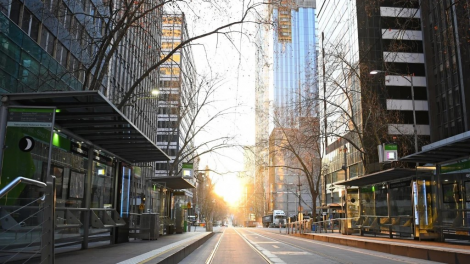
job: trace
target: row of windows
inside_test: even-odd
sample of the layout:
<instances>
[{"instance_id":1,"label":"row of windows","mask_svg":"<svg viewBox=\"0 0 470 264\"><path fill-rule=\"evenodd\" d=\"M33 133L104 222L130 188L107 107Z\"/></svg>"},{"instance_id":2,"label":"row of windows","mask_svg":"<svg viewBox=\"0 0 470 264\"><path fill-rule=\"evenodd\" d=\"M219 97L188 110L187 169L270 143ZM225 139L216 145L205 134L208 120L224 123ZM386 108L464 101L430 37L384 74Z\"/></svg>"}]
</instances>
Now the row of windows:
<instances>
[{"instance_id":1,"label":"row of windows","mask_svg":"<svg viewBox=\"0 0 470 264\"><path fill-rule=\"evenodd\" d=\"M162 88L179 88L181 84L181 81L177 80L178 81L173 80L169 81L170 80L163 80L159 82L159 87Z\"/></svg>"},{"instance_id":2,"label":"row of windows","mask_svg":"<svg viewBox=\"0 0 470 264\"><path fill-rule=\"evenodd\" d=\"M162 36L165 37L170 37L181 36L181 30L179 29L162 29Z\"/></svg>"},{"instance_id":3,"label":"row of windows","mask_svg":"<svg viewBox=\"0 0 470 264\"><path fill-rule=\"evenodd\" d=\"M159 71L161 75L168 75L179 76L181 71L179 67L161 67Z\"/></svg>"},{"instance_id":4,"label":"row of windows","mask_svg":"<svg viewBox=\"0 0 470 264\"><path fill-rule=\"evenodd\" d=\"M182 43L178 42L162 42L161 46L162 50L169 50L173 49Z\"/></svg>"},{"instance_id":5,"label":"row of windows","mask_svg":"<svg viewBox=\"0 0 470 264\"><path fill-rule=\"evenodd\" d=\"M73 55L44 25L32 14L30 10L26 7L18 0L12 0L11 7L9 14L10 19L19 26L27 34L52 56L63 66L67 68L76 78L83 82L84 76L83 65L78 58ZM70 30L75 25L75 38L85 41L91 42L91 37L86 33L84 33L83 27L76 18L72 17L70 10L64 6L63 2L61 0L59 11L57 11L59 15L59 22ZM46 1L45 4L49 11L54 5L60 5L55 1ZM90 56L92 45L87 45L91 48L88 50ZM3 9L5 14L9 10Z\"/></svg>"},{"instance_id":6,"label":"row of windows","mask_svg":"<svg viewBox=\"0 0 470 264\"><path fill-rule=\"evenodd\" d=\"M386 68L387 69L392 69L393 72L396 72L400 74L406 75L413 74L416 76L426 76L425 65L422 63L398 63L388 62Z\"/></svg>"},{"instance_id":7,"label":"row of windows","mask_svg":"<svg viewBox=\"0 0 470 264\"><path fill-rule=\"evenodd\" d=\"M387 94L388 94L387 98L392 99L407 100L405 99L411 100L412 98L411 91L411 87L393 86L387 86ZM414 93L414 99L417 100L427 100L427 88L425 87L413 87Z\"/></svg>"},{"instance_id":8,"label":"row of windows","mask_svg":"<svg viewBox=\"0 0 470 264\"><path fill-rule=\"evenodd\" d=\"M383 39L382 42L383 47L383 51L388 52L406 52L419 53L423 53L424 51L423 45L422 41L403 40L395 39Z\"/></svg>"},{"instance_id":9,"label":"row of windows","mask_svg":"<svg viewBox=\"0 0 470 264\"><path fill-rule=\"evenodd\" d=\"M391 7L410 8L419 8L420 6L420 0L408 0L404 1L390 0L381 0L381 1L380 5L384 7Z\"/></svg>"},{"instance_id":10,"label":"row of windows","mask_svg":"<svg viewBox=\"0 0 470 264\"><path fill-rule=\"evenodd\" d=\"M431 39L429 45L433 53L431 54L433 66L429 65L429 68L433 69L434 88L436 92L435 105L437 112L438 138L440 139L460 133L464 131L463 115L460 89L462 89L458 74L459 66L457 62L457 44L459 41L454 33L454 23L453 18L455 15L452 8L452 1L430 1L429 25L428 32Z\"/></svg>"},{"instance_id":11,"label":"row of windows","mask_svg":"<svg viewBox=\"0 0 470 264\"><path fill-rule=\"evenodd\" d=\"M163 16L162 19L162 23L165 24L182 24L182 17L180 16Z\"/></svg>"},{"instance_id":12,"label":"row of windows","mask_svg":"<svg viewBox=\"0 0 470 264\"><path fill-rule=\"evenodd\" d=\"M391 111L389 112L394 112L400 116L400 123L403 124L414 124L413 111L405 111L401 110L399 111ZM415 111L416 119L416 124L421 125L429 125L429 112L427 111Z\"/></svg>"},{"instance_id":13,"label":"row of windows","mask_svg":"<svg viewBox=\"0 0 470 264\"><path fill-rule=\"evenodd\" d=\"M381 17L381 28L384 29L391 29L410 30L421 30L421 19L417 18L395 17Z\"/></svg>"}]
</instances>

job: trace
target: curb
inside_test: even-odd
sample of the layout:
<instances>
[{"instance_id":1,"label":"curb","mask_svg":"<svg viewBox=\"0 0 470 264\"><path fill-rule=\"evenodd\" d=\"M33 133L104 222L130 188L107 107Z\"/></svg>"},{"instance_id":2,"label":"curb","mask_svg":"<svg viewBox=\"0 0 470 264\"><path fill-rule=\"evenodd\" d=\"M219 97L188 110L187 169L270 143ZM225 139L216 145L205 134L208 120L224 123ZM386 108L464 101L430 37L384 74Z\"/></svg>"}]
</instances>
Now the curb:
<instances>
[{"instance_id":1,"label":"curb","mask_svg":"<svg viewBox=\"0 0 470 264\"><path fill-rule=\"evenodd\" d=\"M336 244L381 252L396 255L432 261L453 264L465 264L470 263L470 253L466 253L418 247L413 247L413 245L401 245L389 244L380 242L362 241L350 239L346 239L335 237L318 236L301 234L290 234L292 236L324 242Z\"/></svg>"},{"instance_id":2,"label":"curb","mask_svg":"<svg viewBox=\"0 0 470 264\"><path fill-rule=\"evenodd\" d=\"M196 241L190 244L185 246L176 252L175 252L163 259L156 263L169 264L175 264L180 262L203 244L210 238L214 235L214 232L212 232L207 235Z\"/></svg>"}]
</instances>

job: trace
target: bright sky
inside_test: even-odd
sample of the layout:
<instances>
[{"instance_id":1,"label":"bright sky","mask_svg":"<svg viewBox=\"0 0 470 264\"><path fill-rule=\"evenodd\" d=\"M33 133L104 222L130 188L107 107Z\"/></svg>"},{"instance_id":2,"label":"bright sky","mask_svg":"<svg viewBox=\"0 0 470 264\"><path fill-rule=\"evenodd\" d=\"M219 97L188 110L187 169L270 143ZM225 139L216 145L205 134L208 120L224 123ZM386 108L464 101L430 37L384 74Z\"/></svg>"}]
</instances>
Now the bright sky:
<instances>
[{"instance_id":1,"label":"bright sky","mask_svg":"<svg viewBox=\"0 0 470 264\"><path fill-rule=\"evenodd\" d=\"M207 115L211 116L218 110L231 106L236 106L231 115L220 118L212 122L205 133L197 134L196 145L206 142L212 139L227 136L234 137L233 144L244 145L254 145L255 132L254 127L254 118L255 57L255 50L252 44L253 38L232 32L230 41L225 35L213 35L197 41L193 47L198 72L222 77L223 81L214 97L219 102L207 109ZM216 192L224 197L226 201L233 204L239 199L243 189L237 176L243 169L243 149L234 147L201 157L200 169L204 169L207 164L211 170L218 171L221 175L210 173L216 185ZM242 8L248 1L227 0L225 1L217 1L219 8L210 7L202 1L202 5L191 5L195 12L185 11L187 18L190 35L198 35L242 17ZM253 36L254 24L245 24L233 27L231 31L242 31Z\"/></svg>"}]
</instances>

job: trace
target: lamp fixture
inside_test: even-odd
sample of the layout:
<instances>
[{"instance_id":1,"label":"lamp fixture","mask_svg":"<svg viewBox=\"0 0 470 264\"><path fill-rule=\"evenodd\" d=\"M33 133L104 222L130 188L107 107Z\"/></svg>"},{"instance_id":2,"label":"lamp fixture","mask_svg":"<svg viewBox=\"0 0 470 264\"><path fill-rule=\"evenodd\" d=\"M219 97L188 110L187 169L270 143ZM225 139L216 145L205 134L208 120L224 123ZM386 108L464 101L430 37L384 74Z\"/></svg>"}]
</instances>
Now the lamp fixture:
<instances>
[{"instance_id":1,"label":"lamp fixture","mask_svg":"<svg viewBox=\"0 0 470 264\"><path fill-rule=\"evenodd\" d=\"M157 95L161 92L157 89L153 89L151 92L152 95Z\"/></svg>"}]
</instances>

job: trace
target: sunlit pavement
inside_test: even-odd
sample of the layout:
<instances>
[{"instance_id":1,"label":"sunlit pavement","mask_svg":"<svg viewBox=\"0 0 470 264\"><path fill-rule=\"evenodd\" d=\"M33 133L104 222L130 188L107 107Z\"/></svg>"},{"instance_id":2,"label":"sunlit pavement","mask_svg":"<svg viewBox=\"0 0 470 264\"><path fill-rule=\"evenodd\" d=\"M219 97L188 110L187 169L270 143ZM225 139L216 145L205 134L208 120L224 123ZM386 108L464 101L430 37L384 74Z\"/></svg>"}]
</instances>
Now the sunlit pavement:
<instances>
[{"instance_id":1,"label":"sunlit pavement","mask_svg":"<svg viewBox=\"0 0 470 264\"><path fill-rule=\"evenodd\" d=\"M261 252L272 263L322 263L433 263L428 261L388 254L381 252L346 246L311 239L307 239L286 235L286 229L272 228L215 227L213 236L200 246L191 254L186 257L181 263L204 263L213 254L213 263L260 263L267 262L262 259L257 251ZM77 250L65 253L57 253L56 258L56 263L72 264L95 263L137 263L134 258L140 256L148 259L149 251L154 258L142 263L156 263L172 252L181 250L181 245L191 243L208 234L203 227L192 228L190 232L161 237L156 241L138 240L132 240L128 243L104 246L83 250ZM467 252L470 257L470 246L454 246L447 243L441 247L434 242L424 242L405 240L341 235L337 233L324 233L311 235L324 239L336 239L343 242L347 240L374 242L379 242L389 244L401 244L405 243L407 247L439 248L444 250L442 254L447 260L451 259L445 252ZM165 253L166 247L174 249ZM218 249L214 252L215 247L220 240ZM470 263L463 259L459 263ZM250 246L244 239L248 241L255 249Z\"/></svg>"},{"instance_id":2,"label":"sunlit pavement","mask_svg":"<svg viewBox=\"0 0 470 264\"><path fill-rule=\"evenodd\" d=\"M436 263L428 261L382 253L374 251L355 248L310 240L279 234L279 229L247 228L236 227L234 228L228 228L223 236L219 234L211 238L203 245L182 261L181 263L204 263L213 253L214 257L212 263L322 263L379 263L383 264L394 263ZM267 260L256 260L257 252L261 252ZM245 239L256 249L252 249L244 239ZM217 249L216 246L220 239L220 241Z\"/></svg>"}]
</instances>

